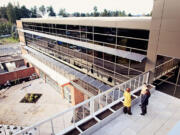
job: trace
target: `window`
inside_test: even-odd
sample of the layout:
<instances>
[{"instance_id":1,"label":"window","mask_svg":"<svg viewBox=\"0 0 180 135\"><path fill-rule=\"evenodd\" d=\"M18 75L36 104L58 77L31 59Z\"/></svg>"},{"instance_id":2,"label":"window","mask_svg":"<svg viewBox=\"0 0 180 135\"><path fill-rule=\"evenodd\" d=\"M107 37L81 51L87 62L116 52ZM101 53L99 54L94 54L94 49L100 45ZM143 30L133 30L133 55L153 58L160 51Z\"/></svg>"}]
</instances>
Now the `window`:
<instances>
[{"instance_id":1,"label":"window","mask_svg":"<svg viewBox=\"0 0 180 135\"><path fill-rule=\"evenodd\" d=\"M104 60L106 60L111 62L115 62L115 56L113 55L109 55L111 54L104 53Z\"/></svg>"},{"instance_id":2,"label":"window","mask_svg":"<svg viewBox=\"0 0 180 135\"><path fill-rule=\"evenodd\" d=\"M72 30L79 31L79 26L77 25L67 25L67 30Z\"/></svg>"},{"instance_id":3,"label":"window","mask_svg":"<svg viewBox=\"0 0 180 135\"><path fill-rule=\"evenodd\" d=\"M124 36L137 38L148 39L149 37L149 31L147 30L139 30L125 29L118 29L117 34L119 36Z\"/></svg>"},{"instance_id":4,"label":"window","mask_svg":"<svg viewBox=\"0 0 180 135\"><path fill-rule=\"evenodd\" d=\"M107 34L116 35L116 28L112 28L102 27L94 27L94 33L95 33Z\"/></svg>"}]
</instances>

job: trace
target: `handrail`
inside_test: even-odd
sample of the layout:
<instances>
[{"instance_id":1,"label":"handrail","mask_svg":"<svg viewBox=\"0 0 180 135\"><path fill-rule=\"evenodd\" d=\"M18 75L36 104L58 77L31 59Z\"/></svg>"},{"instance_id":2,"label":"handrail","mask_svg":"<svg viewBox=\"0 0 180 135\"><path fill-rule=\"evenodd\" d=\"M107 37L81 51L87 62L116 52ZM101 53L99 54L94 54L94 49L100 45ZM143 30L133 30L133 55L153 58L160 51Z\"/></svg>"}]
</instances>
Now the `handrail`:
<instances>
[{"instance_id":1,"label":"handrail","mask_svg":"<svg viewBox=\"0 0 180 135\"><path fill-rule=\"evenodd\" d=\"M75 110L80 108L81 107L82 107L87 104L91 104L96 102L96 99L99 99L103 97L101 96L105 96L106 100L105 101L109 100L109 97L113 97L113 98L111 99L115 99L114 94L113 95L111 94L118 89L120 91L121 91L123 90L119 88L126 86L124 87L130 87L126 85L129 85L127 84L132 82L130 81L134 81L138 79L138 87L142 86L142 85L148 81L149 72L146 72L129 80L110 89L106 91L99 94L98 95L91 98L82 102L81 103L66 110L51 117L47 119L37 123L27 128L26 128L23 130L16 133L15 134L15 135L19 135L28 131L29 131L34 128L39 127L43 124L47 122L49 122L69 112L73 112L74 115ZM91 111L89 116L93 116L96 111L94 107L94 105L90 105L90 109L88 110L93 110ZM141 83L142 80L139 79L142 78L143 80L143 83ZM104 107L100 109L101 111ZM77 122L73 123L73 124L77 124L75 123ZM119 98L121 98L120 96ZM107 103L106 105L108 105ZM74 118L74 116L72 117ZM83 120L82 118L81 120ZM74 121L76 120L72 120Z\"/></svg>"},{"instance_id":2,"label":"handrail","mask_svg":"<svg viewBox=\"0 0 180 135\"><path fill-rule=\"evenodd\" d=\"M77 123L81 122L81 121L85 120L86 116L85 116L85 108L89 107L88 113L90 113L87 116L92 116L92 118L94 114L101 111L109 105L113 104L115 102L119 99L122 98L122 92L120 95L120 91L121 92L127 88L132 88L132 94L134 89L135 91L136 89L141 87L144 83L148 83L149 79L150 72L155 70L157 68L153 68L155 69L150 70L132 78L127 81L115 86L112 88L93 97L78 104L77 105L70 108L51 117L47 119L37 123L29 127L15 133L15 135L20 135L35 128L41 128L39 127L48 122L52 123L51 124L51 128L50 129L53 135L54 133L55 135L54 130L53 121L61 117L64 119L64 115L71 113L73 114L72 119L71 125L67 125L69 126L67 128L66 125L65 121L63 121L64 127L62 130L64 130L70 127L76 127ZM76 123L75 116L78 115L78 111L76 114L77 109L82 109L83 111L81 112L83 116L81 120L77 122ZM172 59L164 63L156 67L158 68L165 65L174 60L175 59ZM116 99L115 95L119 97ZM118 92L118 96L117 94L114 94ZM101 106L102 104L102 107L99 106ZM83 107L86 106L88 107ZM59 130L58 132L60 132ZM102 103L103 101L103 104Z\"/></svg>"}]
</instances>

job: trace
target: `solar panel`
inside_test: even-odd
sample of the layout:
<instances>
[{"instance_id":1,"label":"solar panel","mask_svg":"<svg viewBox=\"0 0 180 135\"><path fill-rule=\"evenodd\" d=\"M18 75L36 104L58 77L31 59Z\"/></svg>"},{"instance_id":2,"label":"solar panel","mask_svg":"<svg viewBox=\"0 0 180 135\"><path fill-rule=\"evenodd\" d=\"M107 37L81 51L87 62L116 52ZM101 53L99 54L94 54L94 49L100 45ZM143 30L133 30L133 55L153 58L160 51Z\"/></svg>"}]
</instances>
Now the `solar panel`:
<instances>
[{"instance_id":1,"label":"solar panel","mask_svg":"<svg viewBox=\"0 0 180 135\"><path fill-rule=\"evenodd\" d=\"M64 71L74 75L78 78L92 86L98 89L102 92L107 90L111 88L109 85L105 85L105 84L91 77L76 70L66 65L55 60L54 59L47 56L43 54L38 52L33 49L26 46L25 48L30 51L39 56L42 58L46 59L48 62L53 64L64 70Z\"/></svg>"},{"instance_id":2,"label":"solar panel","mask_svg":"<svg viewBox=\"0 0 180 135\"><path fill-rule=\"evenodd\" d=\"M83 78L83 82L84 81L89 84L90 81L91 83L94 79L88 76L87 76Z\"/></svg>"},{"instance_id":3,"label":"solar panel","mask_svg":"<svg viewBox=\"0 0 180 135\"><path fill-rule=\"evenodd\" d=\"M104 85L106 84L102 85L99 89L102 93L103 92L111 88L109 85Z\"/></svg>"},{"instance_id":4,"label":"solar panel","mask_svg":"<svg viewBox=\"0 0 180 135\"><path fill-rule=\"evenodd\" d=\"M76 77L78 78L82 78L86 76L86 75L80 72L77 72Z\"/></svg>"},{"instance_id":5,"label":"solar panel","mask_svg":"<svg viewBox=\"0 0 180 135\"><path fill-rule=\"evenodd\" d=\"M94 81L90 83L90 84L96 88L98 88L103 85L105 84L97 80L94 80Z\"/></svg>"}]
</instances>

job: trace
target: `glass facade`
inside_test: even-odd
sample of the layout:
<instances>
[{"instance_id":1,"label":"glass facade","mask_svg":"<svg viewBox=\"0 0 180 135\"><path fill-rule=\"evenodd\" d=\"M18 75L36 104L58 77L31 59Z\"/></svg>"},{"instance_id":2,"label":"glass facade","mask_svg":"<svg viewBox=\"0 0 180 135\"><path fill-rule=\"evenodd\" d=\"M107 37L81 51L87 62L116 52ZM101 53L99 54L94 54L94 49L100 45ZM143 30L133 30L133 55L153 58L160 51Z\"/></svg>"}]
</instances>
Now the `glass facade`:
<instances>
[{"instance_id":1,"label":"glass facade","mask_svg":"<svg viewBox=\"0 0 180 135\"><path fill-rule=\"evenodd\" d=\"M85 42L87 42L103 46L111 47L112 48L121 49L129 51L139 51L139 53L146 54L147 50L149 34L149 31L147 30L124 29L117 28L99 27L85 26L77 25L57 24L36 23L27 22L23 22L23 27L25 30L38 31L36 32L46 33L52 35L69 38L70 39L79 40Z\"/></svg>"},{"instance_id":2,"label":"glass facade","mask_svg":"<svg viewBox=\"0 0 180 135\"><path fill-rule=\"evenodd\" d=\"M159 73L163 70L167 70L168 69L167 73L160 77L155 80L153 84L156 86L157 90L161 91L162 92L166 93L172 96L174 96L178 98L180 98L180 60L178 59L173 59L173 61L171 60L172 58L167 57L158 55L157 57L157 61L156 65L157 67L162 65L162 64L167 62L168 63L164 65L166 66L161 67L164 69L159 69L155 71ZM172 61L173 62L168 62L168 61ZM170 67L172 68L167 68Z\"/></svg>"},{"instance_id":3,"label":"glass facade","mask_svg":"<svg viewBox=\"0 0 180 135\"><path fill-rule=\"evenodd\" d=\"M145 71L146 60L139 62L120 57L113 54L108 54L104 52L82 47L77 45L67 43L60 41L55 40L25 33L26 42L28 46L35 48L52 56L57 58L63 62L74 68L78 69L83 72L93 76L95 78L112 85L116 85L126 81L135 76L140 74ZM27 22L23 22L23 29L57 36L80 41L87 42L101 46L127 51L144 55L147 55L148 42L149 36L149 30L127 29L108 27L87 26L77 25L59 24L37 23ZM179 70L179 66L158 78L154 81L154 85L156 85L159 90L171 95L175 96L180 98L180 87ZM172 59L168 57L157 55L157 60L156 67ZM93 90L95 88L92 88L81 80L76 80L76 83L85 88L87 87L92 92L96 92L93 94L98 94L98 92ZM161 71L157 72L158 70L156 68L157 77Z\"/></svg>"},{"instance_id":4,"label":"glass facade","mask_svg":"<svg viewBox=\"0 0 180 135\"><path fill-rule=\"evenodd\" d=\"M25 36L26 40L28 46L34 47L55 57L67 63L71 66L77 68L86 73L90 73L94 75L99 78L103 79L106 81L115 85L123 82L134 76L141 74L144 70L144 65L145 63L134 62L130 60L113 55L85 48L71 44L68 44L63 42L50 39L42 37L35 35L27 34L26 32Z\"/></svg>"}]
</instances>

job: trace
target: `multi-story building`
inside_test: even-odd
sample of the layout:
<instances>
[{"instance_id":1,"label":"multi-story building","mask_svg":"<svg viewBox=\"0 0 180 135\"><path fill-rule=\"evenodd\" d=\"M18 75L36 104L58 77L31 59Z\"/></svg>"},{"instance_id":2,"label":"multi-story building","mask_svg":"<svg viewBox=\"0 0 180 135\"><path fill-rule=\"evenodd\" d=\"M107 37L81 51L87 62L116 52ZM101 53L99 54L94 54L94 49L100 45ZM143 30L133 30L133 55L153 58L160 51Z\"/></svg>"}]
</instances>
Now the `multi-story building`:
<instances>
[{"instance_id":1,"label":"multi-story building","mask_svg":"<svg viewBox=\"0 0 180 135\"><path fill-rule=\"evenodd\" d=\"M20 39L22 46L22 51L25 55L24 56L28 64L35 66L40 76L53 85L62 95L64 97L75 104L84 100L103 91L105 91L114 86L122 83L137 75L154 68L159 65L167 61L172 60L172 62L169 67L160 68L158 72L162 73L165 72L173 67L177 67L177 60L173 59L173 56L166 54L168 49L165 50L159 47L157 52L152 42L155 42L154 37L158 40L157 35L158 32L152 32L156 30L156 21L150 17L94 17L79 18L71 17L69 18L48 18L22 19L17 22L19 30ZM44 65L49 67L60 75L61 80L67 80L60 82L56 76L57 75L51 76L51 72L47 73L47 70L42 70ZM164 73L159 76L153 77L151 81L159 82L164 81L163 77ZM173 77L179 69L177 68L168 72L173 72ZM35 60L45 64L42 66L38 65ZM75 95L82 98L75 101L77 99ZM151 34L149 39L149 33Z\"/></svg>"},{"instance_id":2,"label":"multi-story building","mask_svg":"<svg viewBox=\"0 0 180 135\"><path fill-rule=\"evenodd\" d=\"M108 89L113 86L124 82L135 76L140 74L145 71L145 64L148 45L149 31L151 19L150 17L140 18L120 18L122 17L114 18L100 18L69 18L27 19L23 19L17 22L20 32L19 32L21 44L26 46L22 46L23 51L45 63L49 66L54 66L54 69L61 74L65 72L69 73L63 79L68 80L59 88L58 81L54 78L45 77L46 79L59 89L63 95L69 99L72 95L68 94L70 90L63 86L70 82L73 87L76 87L76 91L80 91L81 95L83 94L87 96L86 98L97 94ZM40 76L46 76L47 72L38 71ZM29 63L35 66L38 70L40 68L32 62Z\"/></svg>"},{"instance_id":3,"label":"multi-story building","mask_svg":"<svg viewBox=\"0 0 180 135\"><path fill-rule=\"evenodd\" d=\"M174 135L179 133L178 115L176 115L178 110L176 103L179 104L178 99L160 94L151 94L154 96L151 108L150 117L139 119L136 114L135 117L119 117L123 109L123 101L122 92L127 88L132 88L132 106L139 102L140 96L140 91L144 82L153 83L158 87L156 89L180 98L180 65L179 61L180 57L179 52L180 34L179 23L180 14L177 14L180 9L180 5L178 0L155 0L153 10L152 17L126 17L108 18L104 17L86 18L59 18L23 19L17 22L19 29L20 40L22 45L23 56L27 61L31 65L35 66L37 71L46 81L51 83L63 96L74 104L76 104L94 95L97 95L72 108L22 131L17 134L21 134L36 128L41 128L48 123L52 126L45 126L40 134L46 133L59 134L91 134L101 128L96 134L136 134L141 130L143 134L167 134L173 125L177 124L172 130ZM118 117L120 118L115 120L107 126L103 126ZM155 86L149 85L149 89L153 90ZM174 112L176 117L172 117ZM173 103L169 100L174 99Z\"/></svg>"}]
</instances>

